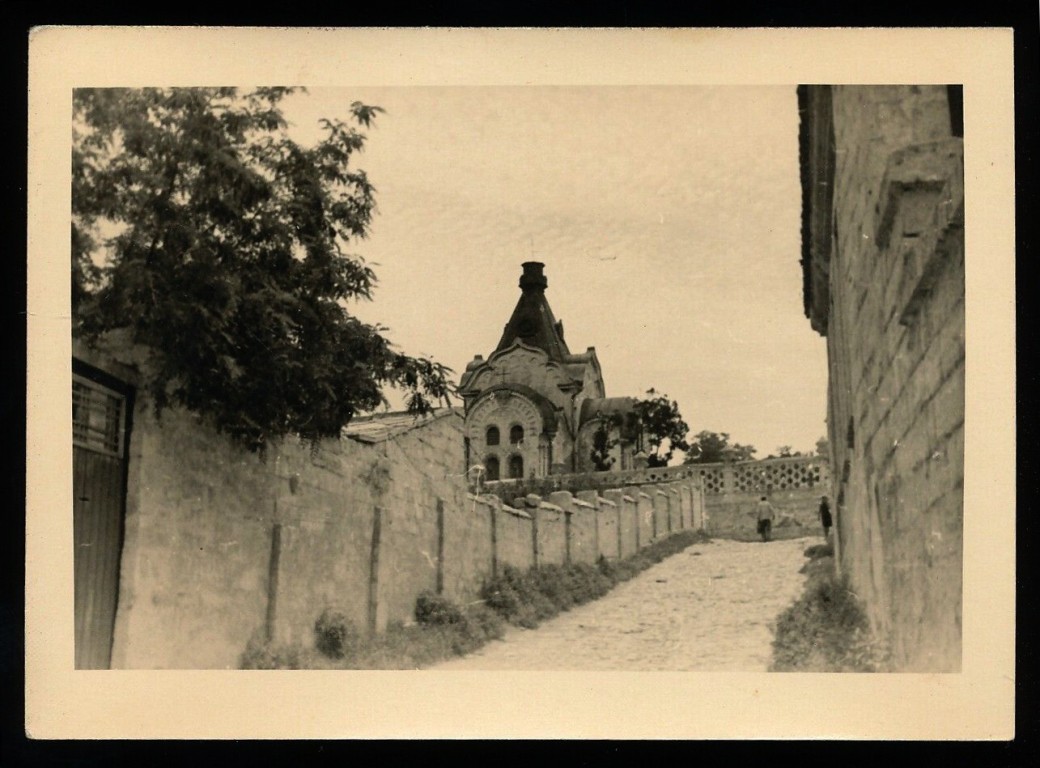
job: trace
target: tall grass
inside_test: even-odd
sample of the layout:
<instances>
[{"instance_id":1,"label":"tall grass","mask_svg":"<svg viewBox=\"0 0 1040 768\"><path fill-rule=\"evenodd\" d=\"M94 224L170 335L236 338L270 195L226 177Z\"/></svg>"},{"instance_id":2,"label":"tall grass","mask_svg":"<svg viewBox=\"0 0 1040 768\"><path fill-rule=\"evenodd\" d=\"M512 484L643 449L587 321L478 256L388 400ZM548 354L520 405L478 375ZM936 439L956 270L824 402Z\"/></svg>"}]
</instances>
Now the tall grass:
<instances>
[{"instance_id":1,"label":"tall grass","mask_svg":"<svg viewBox=\"0 0 1040 768\"><path fill-rule=\"evenodd\" d=\"M804 552L810 558L802 570L808 577L803 594L777 618L770 671L799 672L877 672L887 670L889 652L884 643L874 636L862 604L850 587L847 579L836 574L832 548L828 545L813 545Z\"/></svg>"}]
</instances>

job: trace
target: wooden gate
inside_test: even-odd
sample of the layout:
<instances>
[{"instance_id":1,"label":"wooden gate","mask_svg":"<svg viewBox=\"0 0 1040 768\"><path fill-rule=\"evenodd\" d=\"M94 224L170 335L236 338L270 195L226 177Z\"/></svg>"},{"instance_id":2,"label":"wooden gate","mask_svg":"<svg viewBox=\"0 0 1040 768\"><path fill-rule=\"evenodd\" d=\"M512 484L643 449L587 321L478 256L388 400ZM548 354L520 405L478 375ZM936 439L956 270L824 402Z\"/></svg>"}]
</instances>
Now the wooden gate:
<instances>
[{"instance_id":1,"label":"wooden gate","mask_svg":"<svg viewBox=\"0 0 1040 768\"><path fill-rule=\"evenodd\" d=\"M77 669L109 668L118 592L126 481L126 452L130 429L131 391L120 382L74 360L72 390L74 489L75 665Z\"/></svg>"}]
</instances>

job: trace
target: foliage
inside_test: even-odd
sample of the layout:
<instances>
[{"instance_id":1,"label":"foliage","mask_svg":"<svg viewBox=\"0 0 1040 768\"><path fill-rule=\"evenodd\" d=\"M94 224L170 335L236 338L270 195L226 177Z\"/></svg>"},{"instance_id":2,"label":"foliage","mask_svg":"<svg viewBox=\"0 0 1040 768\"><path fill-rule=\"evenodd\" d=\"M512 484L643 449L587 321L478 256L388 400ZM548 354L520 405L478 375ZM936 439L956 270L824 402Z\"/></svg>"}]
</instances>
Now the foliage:
<instances>
[{"instance_id":1,"label":"foliage","mask_svg":"<svg viewBox=\"0 0 1040 768\"><path fill-rule=\"evenodd\" d=\"M507 622L526 628L536 627L540 621L555 615L558 611L553 604L539 589L533 569L527 572L523 572L512 566L505 566L501 575L486 582L481 591L481 596L488 607L501 615Z\"/></svg>"},{"instance_id":2,"label":"foliage","mask_svg":"<svg viewBox=\"0 0 1040 768\"><path fill-rule=\"evenodd\" d=\"M360 638L345 647L342 656L330 656L296 645L274 646L255 635L240 658L240 667L244 669L415 669L475 650L491 640L503 637L504 623L499 615L480 604L461 607L443 598L426 593L417 600L416 612L431 621L408 626L399 622L391 623L382 634Z\"/></svg>"},{"instance_id":3,"label":"foliage","mask_svg":"<svg viewBox=\"0 0 1040 768\"><path fill-rule=\"evenodd\" d=\"M825 437L820 437L816 442L816 455L828 459L830 458L830 447L829 440Z\"/></svg>"},{"instance_id":4,"label":"foliage","mask_svg":"<svg viewBox=\"0 0 1040 768\"><path fill-rule=\"evenodd\" d=\"M417 598L414 612L416 621L422 625L444 625L461 624L465 618L461 608L448 599L425 590Z\"/></svg>"},{"instance_id":5,"label":"foliage","mask_svg":"<svg viewBox=\"0 0 1040 768\"><path fill-rule=\"evenodd\" d=\"M835 575L832 557L812 547L813 553L805 571L809 574L804 594L778 617L772 646L773 652L771 671L863 672L886 671L889 650L874 637L862 606L850 588L846 579Z\"/></svg>"},{"instance_id":6,"label":"foliage","mask_svg":"<svg viewBox=\"0 0 1040 768\"><path fill-rule=\"evenodd\" d=\"M833 557L834 554L832 545L828 544L815 544L807 547L803 555L811 560L813 560L825 557Z\"/></svg>"},{"instance_id":7,"label":"foliage","mask_svg":"<svg viewBox=\"0 0 1040 768\"><path fill-rule=\"evenodd\" d=\"M756 450L753 446L736 443L729 444L730 435L726 433L719 433L705 430L698 433L689 445L683 464L717 463L729 460L736 461L745 461L753 459Z\"/></svg>"},{"instance_id":8,"label":"foliage","mask_svg":"<svg viewBox=\"0 0 1040 768\"><path fill-rule=\"evenodd\" d=\"M608 417L600 419L600 422L593 434L592 447L590 454L590 458L595 471L609 471L615 462L615 458L609 454L620 443L619 432L622 420L619 414L612 414Z\"/></svg>"},{"instance_id":9,"label":"foliage","mask_svg":"<svg viewBox=\"0 0 1040 768\"><path fill-rule=\"evenodd\" d=\"M311 440L337 435L354 414L385 404L384 387L401 387L409 392L408 409L421 414L450 394L449 368L397 352L383 334L388 329L363 323L346 311L347 302L370 298L377 277L361 257L346 252L349 243L365 237L375 208L374 189L364 172L351 165L367 138L357 127L369 127L380 108L353 103L349 120L323 120L324 138L311 148L290 140L280 104L291 88L263 88L244 94L233 88L109 89L77 89L73 94L72 213L72 294L75 333L89 343L117 329L150 353L145 380L158 414L171 403L188 408L252 449L261 451L271 438L294 433Z\"/></svg>"},{"instance_id":10,"label":"foliage","mask_svg":"<svg viewBox=\"0 0 1040 768\"><path fill-rule=\"evenodd\" d=\"M648 466L653 467L667 466L675 451L688 451L687 436L690 428L683 419L676 401L669 399L667 395L658 393L652 388L646 392L647 398L639 401L637 406L643 432L647 442Z\"/></svg>"},{"instance_id":11,"label":"foliage","mask_svg":"<svg viewBox=\"0 0 1040 768\"><path fill-rule=\"evenodd\" d=\"M488 607L502 616L505 621L524 628L535 628L543 621L571 608L601 597L617 584L631 578L667 557L681 551L694 543L706 541L708 537L702 532L684 530L655 542L639 552L621 560L610 560L601 556L594 565L586 563L574 563L566 565L543 565L523 572L512 566L506 566L500 575L484 584L481 595Z\"/></svg>"},{"instance_id":12,"label":"foliage","mask_svg":"<svg viewBox=\"0 0 1040 768\"><path fill-rule=\"evenodd\" d=\"M341 610L333 608L326 608L316 621L315 628L316 648L322 653L330 658L338 659L344 656L355 648L360 638L360 634L353 624Z\"/></svg>"},{"instance_id":13,"label":"foliage","mask_svg":"<svg viewBox=\"0 0 1040 768\"><path fill-rule=\"evenodd\" d=\"M809 454L800 451L796 451L789 445L784 445L777 448L775 452L765 457L766 459L785 458L796 458L809 456Z\"/></svg>"}]
</instances>

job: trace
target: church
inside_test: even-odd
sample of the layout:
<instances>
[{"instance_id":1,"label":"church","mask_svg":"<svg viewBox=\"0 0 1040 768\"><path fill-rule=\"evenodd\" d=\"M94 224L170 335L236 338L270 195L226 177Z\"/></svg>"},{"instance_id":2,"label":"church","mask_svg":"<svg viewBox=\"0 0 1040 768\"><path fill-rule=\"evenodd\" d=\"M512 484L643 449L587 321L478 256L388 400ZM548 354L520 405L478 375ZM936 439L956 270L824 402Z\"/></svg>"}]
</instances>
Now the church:
<instances>
[{"instance_id":1,"label":"church","mask_svg":"<svg viewBox=\"0 0 1040 768\"><path fill-rule=\"evenodd\" d=\"M458 386L465 405L464 425L466 468L482 466L485 480L538 478L557 474L634 469L643 457L641 431L635 397L606 398L602 371L594 347L572 354L565 340L562 321L557 321L546 299L547 280L542 262L523 262L519 286L521 294L498 344L486 360L479 354L467 365Z\"/></svg>"}]
</instances>

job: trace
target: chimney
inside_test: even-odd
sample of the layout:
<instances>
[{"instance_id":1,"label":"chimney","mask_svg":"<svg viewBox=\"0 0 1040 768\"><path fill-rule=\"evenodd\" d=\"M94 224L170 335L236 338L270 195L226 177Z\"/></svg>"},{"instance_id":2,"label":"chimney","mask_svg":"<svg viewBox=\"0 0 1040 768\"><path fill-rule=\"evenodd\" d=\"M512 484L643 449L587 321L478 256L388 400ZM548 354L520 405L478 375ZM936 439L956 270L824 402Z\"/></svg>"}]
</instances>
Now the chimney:
<instances>
[{"instance_id":1,"label":"chimney","mask_svg":"<svg viewBox=\"0 0 1040 768\"><path fill-rule=\"evenodd\" d=\"M543 273L544 263L534 261L522 263L523 271L519 282L519 286L524 292L533 291L544 291L547 286L547 280Z\"/></svg>"}]
</instances>

